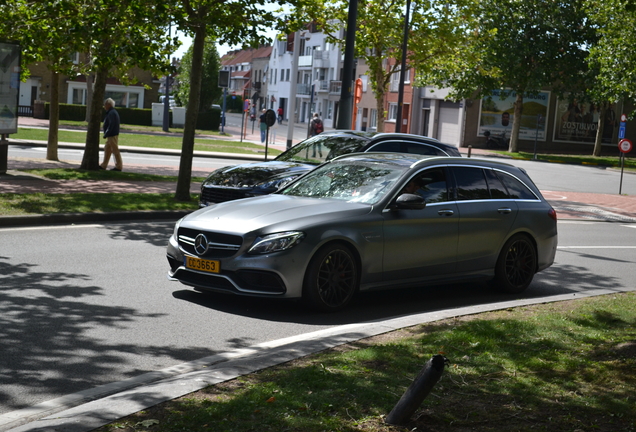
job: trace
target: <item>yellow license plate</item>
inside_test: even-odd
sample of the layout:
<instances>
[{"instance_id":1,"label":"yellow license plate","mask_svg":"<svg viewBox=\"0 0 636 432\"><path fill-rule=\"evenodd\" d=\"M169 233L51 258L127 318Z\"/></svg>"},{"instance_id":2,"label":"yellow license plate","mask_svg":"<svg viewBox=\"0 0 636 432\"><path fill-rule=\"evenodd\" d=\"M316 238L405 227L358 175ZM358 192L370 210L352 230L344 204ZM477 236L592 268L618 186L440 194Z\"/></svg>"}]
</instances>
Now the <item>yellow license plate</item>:
<instances>
[{"instance_id":1,"label":"yellow license plate","mask_svg":"<svg viewBox=\"0 0 636 432\"><path fill-rule=\"evenodd\" d=\"M185 256L185 264L186 268L205 272L216 273L220 273L220 262L216 260L207 260L189 256Z\"/></svg>"}]
</instances>

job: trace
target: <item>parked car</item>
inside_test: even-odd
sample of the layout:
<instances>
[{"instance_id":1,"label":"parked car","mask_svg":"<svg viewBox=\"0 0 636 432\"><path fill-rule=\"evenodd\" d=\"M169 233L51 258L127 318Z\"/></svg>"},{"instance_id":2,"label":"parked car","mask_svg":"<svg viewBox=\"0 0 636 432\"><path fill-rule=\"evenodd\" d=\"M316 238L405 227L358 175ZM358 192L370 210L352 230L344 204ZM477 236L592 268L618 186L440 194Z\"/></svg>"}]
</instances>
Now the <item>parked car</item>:
<instances>
[{"instance_id":1,"label":"parked car","mask_svg":"<svg viewBox=\"0 0 636 432\"><path fill-rule=\"evenodd\" d=\"M385 288L473 280L491 281L503 292L518 293L529 287L535 273L553 264L557 245L556 213L523 170L502 162L454 157L436 157L396 153L356 153L335 158L296 180L274 194L212 205L198 210L176 222L167 251L170 278L201 291L214 291L253 296L303 299L320 311L334 311L346 307L356 292Z\"/></svg>"},{"instance_id":2,"label":"parked car","mask_svg":"<svg viewBox=\"0 0 636 432\"><path fill-rule=\"evenodd\" d=\"M372 151L395 152L448 156L461 156L456 146L444 144L432 138L408 134L388 133L379 134L355 131L332 130L323 132L300 143L270 161L248 163L220 168L209 175L202 184L199 205L203 207L210 204L271 193L303 174L313 169L322 162L347 153Z\"/></svg>"}]
</instances>

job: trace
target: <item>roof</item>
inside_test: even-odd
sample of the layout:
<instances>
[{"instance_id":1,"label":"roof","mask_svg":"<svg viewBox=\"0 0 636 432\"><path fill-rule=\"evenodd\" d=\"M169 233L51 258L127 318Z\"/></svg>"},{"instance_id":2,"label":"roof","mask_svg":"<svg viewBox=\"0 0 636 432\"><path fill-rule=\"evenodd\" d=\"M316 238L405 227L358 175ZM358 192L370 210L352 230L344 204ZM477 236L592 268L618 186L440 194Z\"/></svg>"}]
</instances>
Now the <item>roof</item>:
<instances>
[{"instance_id":1,"label":"roof","mask_svg":"<svg viewBox=\"0 0 636 432\"><path fill-rule=\"evenodd\" d=\"M221 59L221 66L231 66L239 64L247 63L251 63L255 59L262 58L266 58L270 57L272 50L272 46L262 46L264 47L245 49L247 50L241 50L231 51L224 55Z\"/></svg>"}]
</instances>

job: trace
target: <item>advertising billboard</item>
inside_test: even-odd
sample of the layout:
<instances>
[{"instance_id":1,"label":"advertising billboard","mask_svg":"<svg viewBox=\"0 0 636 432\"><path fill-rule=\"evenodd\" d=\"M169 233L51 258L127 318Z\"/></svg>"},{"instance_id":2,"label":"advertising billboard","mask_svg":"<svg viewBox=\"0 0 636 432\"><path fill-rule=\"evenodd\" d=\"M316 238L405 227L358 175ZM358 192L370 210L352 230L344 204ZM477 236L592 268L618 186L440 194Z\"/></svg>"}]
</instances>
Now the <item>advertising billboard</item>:
<instances>
[{"instance_id":1,"label":"advertising billboard","mask_svg":"<svg viewBox=\"0 0 636 432\"><path fill-rule=\"evenodd\" d=\"M17 133L17 124L19 95L20 75L20 48L18 44L5 42L0 41L0 135Z\"/></svg>"},{"instance_id":2,"label":"advertising billboard","mask_svg":"<svg viewBox=\"0 0 636 432\"><path fill-rule=\"evenodd\" d=\"M581 102L576 99L570 99L567 94L563 99L559 98L556 105L554 135L554 141L577 143L594 144L596 137L599 118L601 115L601 108L594 104ZM619 120L621 110L615 104L610 104L606 110L603 120L603 130L602 143L610 144L619 125Z\"/></svg>"},{"instance_id":3,"label":"advertising billboard","mask_svg":"<svg viewBox=\"0 0 636 432\"><path fill-rule=\"evenodd\" d=\"M483 137L486 130L493 135L510 137L514 118L514 105L516 98L516 92L511 90L493 90L490 96L486 97L481 100L478 135ZM523 105L518 139L546 141L546 118L548 111L550 92L542 91L535 94L526 93L523 98Z\"/></svg>"}]
</instances>

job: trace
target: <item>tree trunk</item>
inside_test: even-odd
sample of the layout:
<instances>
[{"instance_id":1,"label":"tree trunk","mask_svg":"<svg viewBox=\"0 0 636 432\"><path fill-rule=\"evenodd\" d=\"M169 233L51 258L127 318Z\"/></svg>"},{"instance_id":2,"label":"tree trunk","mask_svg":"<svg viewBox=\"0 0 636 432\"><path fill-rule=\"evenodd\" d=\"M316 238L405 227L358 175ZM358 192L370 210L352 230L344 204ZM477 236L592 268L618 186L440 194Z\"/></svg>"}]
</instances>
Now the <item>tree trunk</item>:
<instances>
[{"instance_id":1,"label":"tree trunk","mask_svg":"<svg viewBox=\"0 0 636 432\"><path fill-rule=\"evenodd\" d=\"M187 202L191 200L190 191L192 172L192 160L193 156L195 132L199 108L204 48L206 34L206 30L205 26L200 26L196 29L193 43L192 60L190 75L190 85L189 98L186 111L186 119L184 127L183 137L178 179L176 189L175 200Z\"/></svg>"},{"instance_id":2,"label":"tree trunk","mask_svg":"<svg viewBox=\"0 0 636 432\"><path fill-rule=\"evenodd\" d=\"M89 73L86 77L86 114L85 120L87 123L90 122L91 111L93 98L93 86L94 76Z\"/></svg>"},{"instance_id":3,"label":"tree trunk","mask_svg":"<svg viewBox=\"0 0 636 432\"><path fill-rule=\"evenodd\" d=\"M46 160L58 161L58 142L59 120L59 82L60 80L59 73L55 71L51 71L51 92L49 125Z\"/></svg>"},{"instance_id":4,"label":"tree trunk","mask_svg":"<svg viewBox=\"0 0 636 432\"><path fill-rule=\"evenodd\" d=\"M90 122L91 110L93 98L93 92L94 76L91 72L86 75L86 113L85 120L88 124ZM86 54L85 60L86 64L89 70L93 70L93 63L92 52L90 48Z\"/></svg>"},{"instance_id":5,"label":"tree trunk","mask_svg":"<svg viewBox=\"0 0 636 432\"><path fill-rule=\"evenodd\" d=\"M386 92L383 84L385 80L384 74L382 70L377 70L373 73L375 73L376 81L376 89L375 93L376 105L376 111L377 120L376 131L380 133L385 131L385 123L384 108L385 96Z\"/></svg>"},{"instance_id":6,"label":"tree trunk","mask_svg":"<svg viewBox=\"0 0 636 432\"><path fill-rule=\"evenodd\" d=\"M91 114L87 129L86 144L81 166L82 169L91 170L99 170L99 157L100 129L102 106L105 92L106 82L109 71L102 68L96 72L93 99L91 106Z\"/></svg>"},{"instance_id":7,"label":"tree trunk","mask_svg":"<svg viewBox=\"0 0 636 432\"><path fill-rule=\"evenodd\" d=\"M523 92L518 91L516 97L514 105L514 111L513 124L509 147L509 152L518 152L518 139L523 108Z\"/></svg>"},{"instance_id":8,"label":"tree trunk","mask_svg":"<svg viewBox=\"0 0 636 432\"><path fill-rule=\"evenodd\" d=\"M593 151L593 156L597 157L601 155L602 146L602 142L604 121L603 121L605 117L607 108L607 104L601 104L601 108L597 125L597 129Z\"/></svg>"}]
</instances>

